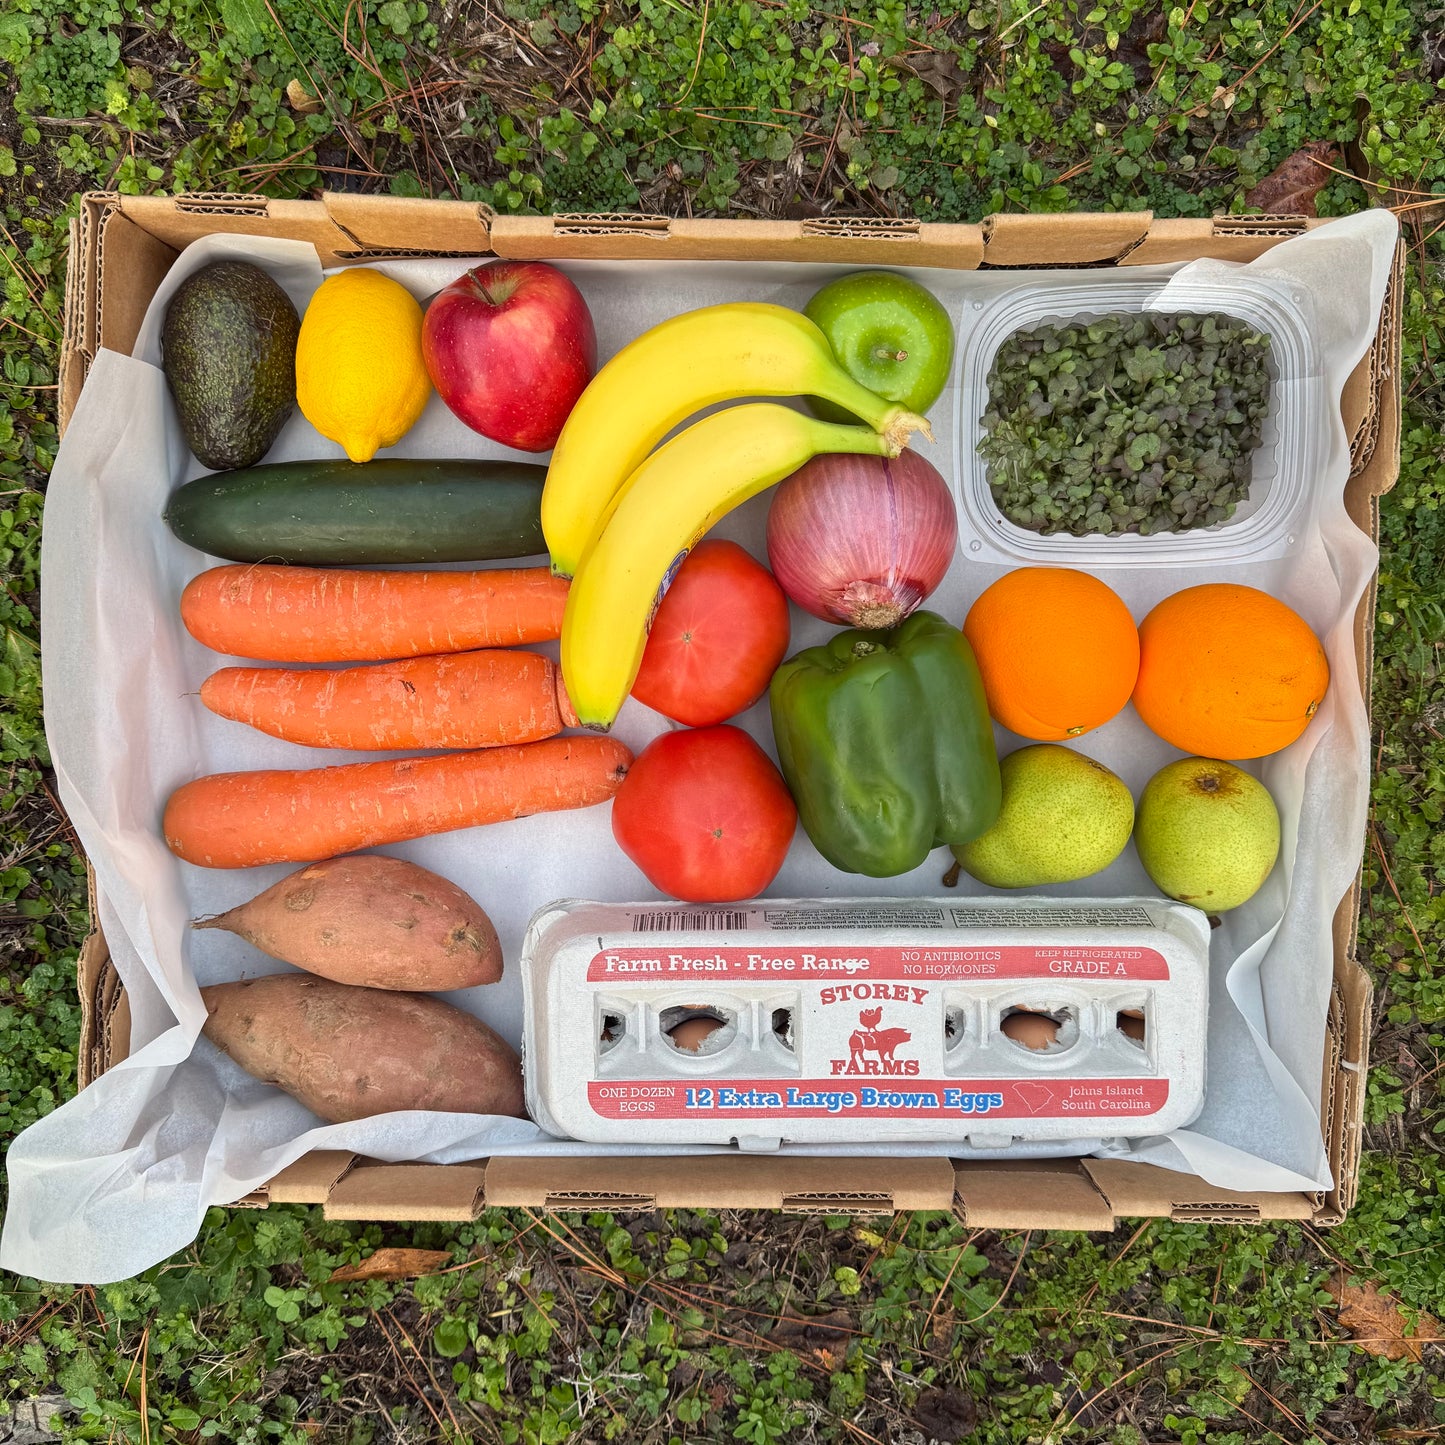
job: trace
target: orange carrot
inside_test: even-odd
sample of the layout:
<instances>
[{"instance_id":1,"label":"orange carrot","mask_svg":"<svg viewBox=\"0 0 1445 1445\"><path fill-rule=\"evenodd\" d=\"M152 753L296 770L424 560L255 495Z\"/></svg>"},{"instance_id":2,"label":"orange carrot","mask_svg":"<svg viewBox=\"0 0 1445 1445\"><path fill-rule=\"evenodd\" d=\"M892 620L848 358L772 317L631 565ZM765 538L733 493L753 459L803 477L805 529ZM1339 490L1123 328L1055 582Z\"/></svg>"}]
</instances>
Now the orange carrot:
<instances>
[{"instance_id":1,"label":"orange carrot","mask_svg":"<svg viewBox=\"0 0 1445 1445\"><path fill-rule=\"evenodd\" d=\"M360 662L531 643L559 637L567 584L542 568L465 571L374 571L257 564L219 566L199 575L183 590L181 618L195 639L223 654L282 662Z\"/></svg>"},{"instance_id":2,"label":"orange carrot","mask_svg":"<svg viewBox=\"0 0 1445 1445\"><path fill-rule=\"evenodd\" d=\"M341 670L228 667L215 672L201 685L200 700L213 712L291 742L319 748L378 749L483 748L545 739L576 723L555 662L527 651L486 650L433 656Z\"/></svg>"},{"instance_id":3,"label":"orange carrot","mask_svg":"<svg viewBox=\"0 0 1445 1445\"><path fill-rule=\"evenodd\" d=\"M183 785L168 799L162 827L168 847L185 861L213 868L237 868L289 862L313 862L383 844L550 811L586 807L614 796L633 759L624 745L606 737L568 737L488 750L303 770L271 770L211 775Z\"/></svg>"}]
</instances>

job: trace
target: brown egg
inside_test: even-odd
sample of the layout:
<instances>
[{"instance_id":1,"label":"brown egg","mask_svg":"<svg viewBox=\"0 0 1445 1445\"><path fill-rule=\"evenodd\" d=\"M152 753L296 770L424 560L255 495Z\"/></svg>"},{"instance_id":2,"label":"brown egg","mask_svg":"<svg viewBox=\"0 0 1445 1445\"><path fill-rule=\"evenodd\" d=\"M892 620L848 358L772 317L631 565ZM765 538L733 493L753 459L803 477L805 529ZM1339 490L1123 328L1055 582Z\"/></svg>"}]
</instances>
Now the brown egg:
<instances>
[{"instance_id":1,"label":"brown egg","mask_svg":"<svg viewBox=\"0 0 1445 1445\"><path fill-rule=\"evenodd\" d=\"M1057 1037L1060 1027L1058 1022L1046 1015L1034 1012L1019 1011L1011 1014L1004 1018L1001 1024L1001 1030L1004 1035L1022 1046L1032 1050L1044 1050L1050 1047Z\"/></svg>"},{"instance_id":2,"label":"brown egg","mask_svg":"<svg viewBox=\"0 0 1445 1445\"><path fill-rule=\"evenodd\" d=\"M669 1035L675 1047L682 1050L695 1053L710 1036L724 1026L721 1020L708 1016L694 1016L682 1020L669 1031Z\"/></svg>"},{"instance_id":3,"label":"brown egg","mask_svg":"<svg viewBox=\"0 0 1445 1445\"><path fill-rule=\"evenodd\" d=\"M1116 1019L1116 1024L1120 1032L1137 1043L1143 1043L1146 1035L1145 1015L1141 1009L1120 1010Z\"/></svg>"}]
</instances>

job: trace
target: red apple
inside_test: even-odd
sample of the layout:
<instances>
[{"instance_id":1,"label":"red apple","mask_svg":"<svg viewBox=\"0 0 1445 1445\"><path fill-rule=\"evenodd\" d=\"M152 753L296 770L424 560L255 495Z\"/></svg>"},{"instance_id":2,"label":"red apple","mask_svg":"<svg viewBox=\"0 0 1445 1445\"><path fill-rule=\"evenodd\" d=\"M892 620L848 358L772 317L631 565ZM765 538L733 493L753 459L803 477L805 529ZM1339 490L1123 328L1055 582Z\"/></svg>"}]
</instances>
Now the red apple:
<instances>
[{"instance_id":1,"label":"red apple","mask_svg":"<svg viewBox=\"0 0 1445 1445\"><path fill-rule=\"evenodd\" d=\"M539 453L553 447L567 417L596 368L596 339L591 315L579 290L563 273L545 262L499 260L470 270L433 297L425 313L422 342L425 367L438 393L457 418L485 436L519 450Z\"/></svg>"}]
</instances>

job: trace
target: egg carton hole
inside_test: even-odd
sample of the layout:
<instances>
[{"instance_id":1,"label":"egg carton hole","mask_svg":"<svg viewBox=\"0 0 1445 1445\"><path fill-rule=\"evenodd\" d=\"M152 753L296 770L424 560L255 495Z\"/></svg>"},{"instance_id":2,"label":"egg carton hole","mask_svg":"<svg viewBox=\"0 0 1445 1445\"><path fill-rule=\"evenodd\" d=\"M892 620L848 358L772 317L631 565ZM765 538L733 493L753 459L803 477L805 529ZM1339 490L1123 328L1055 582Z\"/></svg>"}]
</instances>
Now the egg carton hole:
<instances>
[{"instance_id":1,"label":"egg carton hole","mask_svg":"<svg viewBox=\"0 0 1445 1445\"><path fill-rule=\"evenodd\" d=\"M621 1014L610 1011L603 1011L599 1028L598 1051L599 1055L604 1055L615 1049L622 1040L626 1032L626 1020Z\"/></svg>"},{"instance_id":2,"label":"egg carton hole","mask_svg":"<svg viewBox=\"0 0 1445 1445\"><path fill-rule=\"evenodd\" d=\"M1007 1007L1001 1013L999 1031L1015 1047L1027 1053L1060 1054L1073 1047L1081 1036L1077 1010L1073 1008L1043 1008L1026 1004Z\"/></svg>"},{"instance_id":3,"label":"egg carton hole","mask_svg":"<svg viewBox=\"0 0 1445 1445\"><path fill-rule=\"evenodd\" d=\"M1143 1009L1121 1009L1116 1014L1115 1026L1119 1033L1133 1045L1141 1050L1146 1047L1148 1030L1147 1017Z\"/></svg>"},{"instance_id":4,"label":"egg carton hole","mask_svg":"<svg viewBox=\"0 0 1445 1445\"><path fill-rule=\"evenodd\" d=\"M686 1057L705 1057L720 1053L737 1037L737 1015L729 1010L709 1006L681 1005L663 1009L658 1018L660 1031L668 1046L674 1051Z\"/></svg>"},{"instance_id":5,"label":"egg carton hole","mask_svg":"<svg viewBox=\"0 0 1445 1445\"><path fill-rule=\"evenodd\" d=\"M793 1009L784 1007L773 1009L771 1014L770 1025L773 1034L790 1053L795 1050Z\"/></svg>"},{"instance_id":6,"label":"egg carton hole","mask_svg":"<svg viewBox=\"0 0 1445 1445\"><path fill-rule=\"evenodd\" d=\"M963 1008L951 1007L945 1010L944 1023L944 1050L951 1050L961 1046L967 1036L967 1015Z\"/></svg>"}]
</instances>

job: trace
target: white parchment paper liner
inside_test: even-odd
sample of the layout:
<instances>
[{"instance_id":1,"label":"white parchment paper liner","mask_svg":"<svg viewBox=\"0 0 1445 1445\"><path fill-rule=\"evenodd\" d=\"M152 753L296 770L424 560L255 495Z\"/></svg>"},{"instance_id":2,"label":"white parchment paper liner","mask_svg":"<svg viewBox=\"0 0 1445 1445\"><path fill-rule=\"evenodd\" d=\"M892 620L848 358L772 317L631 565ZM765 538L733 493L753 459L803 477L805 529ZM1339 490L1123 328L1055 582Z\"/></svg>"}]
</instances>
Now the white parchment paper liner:
<instances>
[{"instance_id":1,"label":"white parchment paper liner","mask_svg":"<svg viewBox=\"0 0 1445 1445\"><path fill-rule=\"evenodd\" d=\"M312 1148L346 1149L384 1160L457 1161L498 1154L597 1154L603 1147L555 1141L527 1121L407 1112L324 1128L300 1104L246 1076L202 1038L199 985L279 967L224 933L191 934L187 919L233 906L284 875L286 867L215 873L178 863L159 838L160 809L172 788L204 772L354 760L290 746L207 714L193 693L220 660L185 634L175 607L183 585L211 562L174 540L159 519L169 492L202 470L183 446L159 363L158 325L170 293L189 272L225 255L255 259L302 305L322 277L309 246L243 237L206 237L183 252L151 306L134 359L105 351L97 357L57 459L47 505L42 584L46 718L62 799L98 875L103 927L133 1008L132 1052L87 1090L18 1137L8 1155L10 1189L0 1266L51 1280L101 1282L131 1276L191 1241L208 1206L236 1200ZM1372 210L1274 247L1250 269L1306 295L1327 382L1329 445L1311 524L1287 558L1237 566L1106 572L1138 619L1163 595L1206 580L1260 585L1296 607L1324 639L1336 684L1302 740L1254 769L1276 796L1284 821L1283 861L1264 890L1214 931L1208 1102L1194 1126L1163 1138L1015 1148L1015 1154L1105 1152L1195 1173L1216 1187L1309 1191L1330 1185L1318 1113L1324 1023L1331 980L1331 917L1359 867L1369 784L1368 722L1355 680L1353 615L1376 564L1376 551L1343 510L1349 455L1337 400L1376 328L1397 231L1389 213ZM606 806L455 833L389 848L455 880L491 911L512 963L529 913L550 898L654 896L612 842ZM763 263L592 263L566 263L593 306L603 356L666 315L719 300L757 298L799 306L836 267ZM1079 743L1136 791L1173 753L1128 710ZM461 426L436 399L393 455L509 455ZM848 896L857 883L823 863L801 833L772 891L781 896ZM451 997L511 1038L521 1038L520 989L512 966L501 984ZM956 622L998 572L960 558L928 605ZM967 298L1001 281L989 273L914 272L949 305L967 345ZM1107 873L1051 892L1125 895L1150 888L1131 847ZM381 262L423 299L461 272L464 261ZM1232 264L1205 261L1158 269L1160 308L1171 309L1170 285L1227 284ZM295 415L267 460L341 455ZM867 889L899 896L935 894L948 860L942 851L914 873ZM746 506L720 529L761 553L766 498ZM630 702L615 732L637 750L667 724ZM931 413L941 439L978 398L952 388ZM794 1152L969 1154L963 1147L863 1145ZM794 646L818 642L830 629L795 612ZM757 707L742 721L768 747L766 710ZM949 447L925 452L946 473Z\"/></svg>"}]
</instances>

